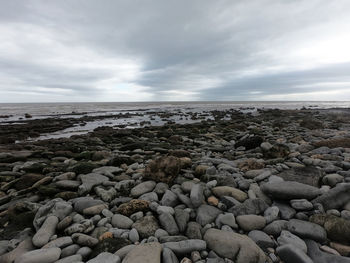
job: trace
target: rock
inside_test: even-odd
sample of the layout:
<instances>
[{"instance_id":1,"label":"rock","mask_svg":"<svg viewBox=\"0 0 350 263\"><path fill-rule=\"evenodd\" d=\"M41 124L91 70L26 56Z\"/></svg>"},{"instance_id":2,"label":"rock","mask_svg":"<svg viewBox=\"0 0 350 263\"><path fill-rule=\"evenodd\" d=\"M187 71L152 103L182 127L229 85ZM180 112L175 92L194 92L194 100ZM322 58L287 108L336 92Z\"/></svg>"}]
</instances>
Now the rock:
<instances>
[{"instance_id":1,"label":"rock","mask_svg":"<svg viewBox=\"0 0 350 263\"><path fill-rule=\"evenodd\" d=\"M161 263L161 258L162 246L157 242L151 242L153 243L142 244L137 246L130 251L126 256L123 261L123 263L135 263L144 262Z\"/></svg>"},{"instance_id":2,"label":"rock","mask_svg":"<svg viewBox=\"0 0 350 263\"><path fill-rule=\"evenodd\" d=\"M281 219L288 220L294 217L296 213L296 210L291 207L286 203L278 202L275 201L272 205L278 207L280 213Z\"/></svg>"},{"instance_id":3,"label":"rock","mask_svg":"<svg viewBox=\"0 0 350 263\"><path fill-rule=\"evenodd\" d=\"M55 233L56 227L58 223L58 218L55 216L50 216L48 217L47 217L43 224L33 237L32 241L35 246L37 247L41 247L48 243L50 239Z\"/></svg>"},{"instance_id":4,"label":"rock","mask_svg":"<svg viewBox=\"0 0 350 263\"><path fill-rule=\"evenodd\" d=\"M227 225L234 229L236 229L238 228L238 224L237 226L236 221L234 215L231 213L226 213L224 214L220 214L216 219L216 224L220 229L222 225Z\"/></svg>"},{"instance_id":5,"label":"rock","mask_svg":"<svg viewBox=\"0 0 350 263\"><path fill-rule=\"evenodd\" d=\"M307 253L307 247L304 241L298 237L299 236L294 235L288 231L284 230L282 230L281 234L277 239L278 244L281 246L289 244L294 246L298 248L304 252L305 253Z\"/></svg>"},{"instance_id":6,"label":"rock","mask_svg":"<svg viewBox=\"0 0 350 263\"><path fill-rule=\"evenodd\" d=\"M114 214L111 221L112 226L115 227L125 229L130 229L134 222L130 219L127 217L123 215L118 214Z\"/></svg>"},{"instance_id":7,"label":"rock","mask_svg":"<svg viewBox=\"0 0 350 263\"><path fill-rule=\"evenodd\" d=\"M219 214L223 213L222 212L221 210L215 207L207 205L202 205L198 208L197 213L196 221L203 226L205 226L205 225L213 222Z\"/></svg>"},{"instance_id":8,"label":"rock","mask_svg":"<svg viewBox=\"0 0 350 263\"><path fill-rule=\"evenodd\" d=\"M261 249L265 250L268 248L273 248L275 245L274 241L265 233L262 231L257 230L253 230L249 232L248 237L252 239Z\"/></svg>"},{"instance_id":9,"label":"rock","mask_svg":"<svg viewBox=\"0 0 350 263\"><path fill-rule=\"evenodd\" d=\"M319 203L322 204L325 210L336 209L337 209L343 206L350 201L350 183L342 183L331 189L328 192L324 193L320 196L313 200L312 201L313 204Z\"/></svg>"},{"instance_id":10,"label":"rock","mask_svg":"<svg viewBox=\"0 0 350 263\"><path fill-rule=\"evenodd\" d=\"M90 173L88 174L80 175L79 177L82 182L78 189L78 192L80 195L85 194L90 192L92 188L101 184L104 182L108 181L109 179L108 177L101 175L97 173Z\"/></svg>"},{"instance_id":11,"label":"rock","mask_svg":"<svg viewBox=\"0 0 350 263\"><path fill-rule=\"evenodd\" d=\"M118 207L117 212L123 215L128 216L140 211L145 212L148 210L149 206L149 202L144 200L134 199L127 203L122 204Z\"/></svg>"},{"instance_id":12,"label":"rock","mask_svg":"<svg viewBox=\"0 0 350 263\"><path fill-rule=\"evenodd\" d=\"M164 206L168 206L173 207L177 205L178 201L177 195L171 191L170 190L166 190L160 202L160 204Z\"/></svg>"},{"instance_id":13,"label":"rock","mask_svg":"<svg viewBox=\"0 0 350 263\"><path fill-rule=\"evenodd\" d=\"M160 215L160 214L165 213L170 213L168 214L174 215L175 213L174 209L172 207L162 206L157 206L156 212Z\"/></svg>"},{"instance_id":14,"label":"rock","mask_svg":"<svg viewBox=\"0 0 350 263\"><path fill-rule=\"evenodd\" d=\"M83 212L85 209L99 205L104 205L104 202L100 200L93 199L89 197L84 197L82 198L81 198L75 202L74 203L74 210L79 213L83 213Z\"/></svg>"},{"instance_id":15,"label":"rock","mask_svg":"<svg viewBox=\"0 0 350 263\"><path fill-rule=\"evenodd\" d=\"M280 258L286 263L297 263L295 262L302 263L314 263L314 261L310 259L306 253L300 249L292 245L288 244L277 248L277 252Z\"/></svg>"},{"instance_id":16,"label":"rock","mask_svg":"<svg viewBox=\"0 0 350 263\"><path fill-rule=\"evenodd\" d=\"M304 239L310 239L315 240L321 242L325 242L327 238L327 234L324 228L314 223L309 222L296 219L291 219L287 224L287 229L292 233Z\"/></svg>"},{"instance_id":17,"label":"rock","mask_svg":"<svg viewBox=\"0 0 350 263\"><path fill-rule=\"evenodd\" d=\"M237 222L240 227L241 228L245 231L249 232L249 231L261 229L265 227L266 223L266 221L264 217L256 215L242 215L236 217Z\"/></svg>"},{"instance_id":18,"label":"rock","mask_svg":"<svg viewBox=\"0 0 350 263\"><path fill-rule=\"evenodd\" d=\"M132 228L135 228L138 232L141 238L147 238L151 236L154 236L155 232L159 227L158 223L154 216L146 216L136 221L132 226Z\"/></svg>"},{"instance_id":19,"label":"rock","mask_svg":"<svg viewBox=\"0 0 350 263\"><path fill-rule=\"evenodd\" d=\"M51 241L41 248L47 248L56 247L63 248L73 244L73 240L72 239L70 236L62 236L64 237L60 237Z\"/></svg>"},{"instance_id":20,"label":"rock","mask_svg":"<svg viewBox=\"0 0 350 263\"><path fill-rule=\"evenodd\" d=\"M25 253L18 258L16 258L15 263L51 263L56 261L60 258L61 250L60 248L54 247L55 248L41 249L33 250Z\"/></svg>"},{"instance_id":21,"label":"rock","mask_svg":"<svg viewBox=\"0 0 350 263\"><path fill-rule=\"evenodd\" d=\"M319 248L319 246L315 241L311 240L305 240L308 250L308 256L316 263L330 263L328 262L335 263L350 263L350 258L334 255L328 253L322 252Z\"/></svg>"},{"instance_id":22,"label":"rock","mask_svg":"<svg viewBox=\"0 0 350 263\"><path fill-rule=\"evenodd\" d=\"M205 198L203 194L203 186L200 184L196 184L194 185L193 186L190 195L190 197L193 207L197 208L198 207L202 204L204 203Z\"/></svg>"},{"instance_id":23,"label":"rock","mask_svg":"<svg viewBox=\"0 0 350 263\"><path fill-rule=\"evenodd\" d=\"M309 200L314 198L318 196L320 194L320 190L318 188L308 185L290 181L285 181L283 182L273 182L267 183L261 186L261 190L265 193L277 199L284 199L288 200L295 199L305 199Z\"/></svg>"},{"instance_id":24,"label":"rock","mask_svg":"<svg viewBox=\"0 0 350 263\"><path fill-rule=\"evenodd\" d=\"M167 213L162 213L159 217L159 219L160 223L165 230L171 235L176 235L179 233L179 229L174 218L171 214Z\"/></svg>"},{"instance_id":25,"label":"rock","mask_svg":"<svg viewBox=\"0 0 350 263\"><path fill-rule=\"evenodd\" d=\"M158 195L154 192L148 192L150 193L146 193L140 196L139 199L148 201L149 202L156 202L160 201L158 199Z\"/></svg>"},{"instance_id":26,"label":"rock","mask_svg":"<svg viewBox=\"0 0 350 263\"><path fill-rule=\"evenodd\" d=\"M122 261L123 259L132 249L136 247L136 245L129 245L125 246L121 248L115 252L115 255L119 256L119 257Z\"/></svg>"},{"instance_id":27,"label":"rock","mask_svg":"<svg viewBox=\"0 0 350 263\"><path fill-rule=\"evenodd\" d=\"M187 226L186 232L186 236L190 239L202 239L201 228L202 230L201 225L196 222L189 222Z\"/></svg>"},{"instance_id":28,"label":"rock","mask_svg":"<svg viewBox=\"0 0 350 263\"><path fill-rule=\"evenodd\" d=\"M316 214L311 217L310 216L310 221L320 225L323 226L327 233L327 237L333 241L337 241L342 243L346 243L350 242L350 221L344 219L333 215Z\"/></svg>"},{"instance_id":29,"label":"rock","mask_svg":"<svg viewBox=\"0 0 350 263\"><path fill-rule=\"evenodd\" d=\"M186 230L187 224L190 218L190 216L189 212L186 211L181 209L175 209L175 219L180 232L184 232Z\"/></svg>"},{"instance_id":30,"label":"rock","mask_svg":"<svg viewBox=\"0 0 350 263\"><path fill-rule=\"evenodd\" d=\"M130 245L131 243L130 241L124 238L117 237L115 238L106 238L102 240L95 246L91 252L90 258L93 258L104 252L113 253L117 252L117 251L126 246Z\"/></svg>"},{"instance_id":31,"label":"rock","mask_svg":"<svg viewBox=\"0 0 350 263\"><path fill-rule=\"evenodd\" d=\"M281 177L286 181L293 181L312 186L317 187L319 187L321 182L322 177L324 176L324 172L320 169L316 167L312 166L307 166L305 167L300 167L294 168L281 172L281 173L277 175Z\"/></svg>"},{"instance_id":32,"label":"rock","mask_svg":"<svg viewBox=\"0 0 350 263\"><path fill-rule=\"evenodd\" d=\"M268 224L278 219L279 217L279 212L280 212L278 207L276 206L272 206L268 208L264 211L264 216L266 220L267 225Z\"/></svg>"},{"instance_id":33,"label":"rock","mask_svg":"<svg viewBox=\"0 0 350 263\"><path fill-rule=\"evenodd\" d=\"M202 240L194 239L188 239L190 240L185 240L177 242L167 242L163 244L164 247L172 250L175 254L180 255L182 255L190 253L193 251L201 251L206 249L206 242Z\"/></svg>"},{"instance_id":34,"label":"rock","mask_svg":"<svg viewBox=\"0 0 350 263\"><path fill-rule=\"evenodd\" d=\"M208 248L212 250L216 253L221 257L228 258L235 261L237 263L248 263L246 262L255 263L265 263L266 258L264 252L247 236L215 229L208 229L204 236L204 239L207 243Z\"/></svg>"},{"instance_id":35,"label":"rock","mask_svg":"<svg viewBox=\"0 0 350 263\"><path fill-rule=\"evenodd\" d=\"M163 248L162 255L162 263L177 263L179 262L176 256L172 250L168 248Z\"/></svg>"},{"instance_id":36,"label":"rock","mask_svg":"<svg viewBox=\"0 0 350 263\"><path fill-rule=\"evenodd\" d=\"M235 216L251 214L260 214L264 212L268 207L268 206L264 200L256 198L258 199L248 199L246 200L241 204L236 205L229 209L228 211L233 213Z\"/></svg>"},{"instance_id":37,"label":"rock","mask_svg":"<svg viewBox=\"0 0 350 263\"><path fill-rule=\"evenodd\" d=\"M117 195L117 191L112 187L106 189L102 187L95 187L94 189L96 193L103 201L108 202L112 201L115 197Z\"/></svg>"},{"instance_id":38,"label":"rock","mask_svg":"<svg viewBox=\"0 0 350 263\"><path fill-rule=\"evenodd\" d=\"M139 241L139 235L136 229L134 227L129 233L129 240L134 243Z\"/></svg>"},{"instance_id":39,"label":"rock","mask_svg":"<svg viewBox=\"0 0 350 263\"><path fill-rule=\"evenodd\" d=\"M98 239L92 237L88 235L80 233L74 233L72 236L73 241L79 245L83 246L92 247L97 245L98 243Z\"/></svg>"},{"instance_id":40,"label":"rock","mask_svg":"<svg viewBox=\"0 0 350 263\"><path fill-rule=\"evenodd\" d=\"M263 138L259 136L251 136L239 141L235 144L236 149L237 148L241 146L245 147L246 151L247 150L253 149L260 146L263 142Z\"/></svg>"},{"instance_id":41,"label":"rock","mask_svg":"<svg viewBox=\"0 0 350 263\"><path fill-rule=\"evenodd\" d=\"M305 199L293 199L295 200L291 200L290 203L293 208L297 210L311 210L313 208L313 204Z\"/></svg>"},{"instance_id":42,"label":"rock","mask_svg":"<svg viewBox=\"0 0 350 263\"><path fill-rule=\"evenodd\" d=\"M103 252L96 257L86 262L89 263L120 263L121 261L119 257L119 256L116 255L108 252Z\"/></svg>"},{"instance_id":43,"label":"rock","mask_svg":"<svg viewBox=\"0 0 350 263\"><path fill-rule=\"evenodd\" d=\"M209 205L216 206L219 204L219 200L214 196L209 196L211 197L208 197L207 201Z\"/></svg>"},{"instance_id":44,"label":"rock","mask_svg":"<svg viewBox=\"0 0 350 263\"><path fill-rule=\"evenodd\" d=\"M348 245L346 245L334 242L330 242L330 247L336 250L340 255L348 257L350 254L350 246Z\"/></svg>"},{"instance_id":45,"label":"rock","mask_svg":"<svg viewBox=\"0 0 350 263\"><path fill-rule=\"evenodd\" d=\"M133 188L131 189L130 194L133 197L138 197L142 195L143 194L150 192L155 188L156 184L156 182L152 181L145 181L147 182L143 182L137 185Z\"/></svg>"},{"instance_id":46,"label":"rock","mask_svg":"<svg viewBox=\"0 0 350 263\"><path fill-rule=\"evenodd\" d=\"M328 174L322 178L323 185L324 184L328 185L332 187L333 187L337 185L339 183L343 182L344 178L344 177L338 174Z\"/></svg>"},{"instance_id":47,"label":"rock","mask_svg":"<svg viewBox=\"0 0 350 263\"><path fill-rule=\"evenodd\" d=\"M244 192L236 188L228 186L219 186L213 188L212 191L214 194L215 195L219 197L225 196L229 196L234 198L239 201L242 202L248 198L247 194Z\"/></svg>"},{"instance_id":48,"label":"rock","mask_svg":"<svg viewBox=\"0 0 350 263\"><path fill-rule=\"evenodd\" d=\"M279 236L282 230L288 229L287 228L288 221L284 220L277 220L275 221L274 221L268 225L263 229L264 232L270 235L277 236Z\"/></svg>"},{"instance_id":49,"label":"rock","mask_svg":"<svg viewBox=\"0 0 350 263\"><path fill-rule=\"evenodd\" d=\"M81 262L82 260L82 255L78 254L77 255L73 255L63 258L59 259L61 260L55 261L55 263L66 263L77 262Z\"/></svg>"},{"instance_id":50,"label":"rock","mask_svg":"<svg viewBox=\"0 0 350 263\"><path fill-rule=\"evenodd\" d=\"M24 254L27 252L31 251L35 248L34 247L32 243L31 238L28 238L19 243L19 244L16 248L9 252L1 256L0 257L0 262L3 263L12 263L22 256Z\"/></svg>"},{"instance_id":51,"label":"rock","mask_svg":"<svg viewBox=\"0 0 350 263\"><path fill-rule=\"evenodd\" d=\"M158 182L163 182L168 184L173 182L174 180L178 175L180 171L181 167L181 161L179 158L172 156L164 156L150 162L145 169L144 178L152 180Z\"/></svg>"},{"instance_id":52,"label":"rock","mask_svg":"<svg viewBox=\"0 0 350 263\"><path fill-rule=\"evenodd\" d=\"M14 187L18 190L22 190L30 187L35 183L40 180L44 178L45 176L41 174L29 173L21 176L17 182L15 183Z\"/></svg>"}]
</instances>

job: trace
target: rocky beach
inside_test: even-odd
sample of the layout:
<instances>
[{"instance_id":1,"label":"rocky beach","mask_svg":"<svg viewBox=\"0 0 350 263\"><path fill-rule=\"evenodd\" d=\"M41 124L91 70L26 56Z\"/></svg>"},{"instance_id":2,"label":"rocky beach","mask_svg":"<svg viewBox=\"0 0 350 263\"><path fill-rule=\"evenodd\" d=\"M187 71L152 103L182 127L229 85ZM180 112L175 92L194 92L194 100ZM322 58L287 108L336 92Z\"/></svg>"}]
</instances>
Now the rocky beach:
<instances>
[{"instance_id":1,"label":"rocky beach","mask_svg":"<svg viewBox=\"0 0 350 263\"><path fill-rule=\"evenodd\" d=\"M0 263L59 263L78 262L101 263L192 263L266 263L344 263L350 262L350 109L307 109L297 110L264 109L253 114L231 109L188 114L179 118L192 120L185 125L174 121L168 113L153 113L165 122L161 126L146 125L133 129L122 126L101 126L87 133L66 138L26 141L29 137L34 138L44 133L62 130L101 117L28 119L0 126ZM120 118L121 114L106 117Z\"/></svg>"}]
</instances>

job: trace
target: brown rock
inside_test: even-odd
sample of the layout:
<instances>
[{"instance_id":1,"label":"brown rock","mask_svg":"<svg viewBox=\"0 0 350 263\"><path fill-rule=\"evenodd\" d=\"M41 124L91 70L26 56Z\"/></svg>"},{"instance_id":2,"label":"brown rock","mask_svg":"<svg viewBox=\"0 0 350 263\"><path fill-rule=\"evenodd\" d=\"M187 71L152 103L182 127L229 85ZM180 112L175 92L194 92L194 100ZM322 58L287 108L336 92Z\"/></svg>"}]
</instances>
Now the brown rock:
<instances>
[{"instance_id":1,"label":"brown rock","mask_svg":"<svg viewBox=\"0 0 350 263\"><path fill-rule=\"evenodd\" d=\"M334 242L330 242L330 247L334 249L339 252L340 255L348 257L350 254L350 246Z\"/></svg>"},{"instance_id":2,"label":"brown rock","mask_svg":"<svg viewBox=\"0 0 350 263\"><path fill-rule=\"evenodd\" d=\"M152 161L149 163L145 170L144 177L144 178L152 180L157 182L172 183L179 173L181 168L181 161L179 158L172 156L165 156Z\"/></svg>"},{"instance_id":3,"label":"brown rock","mask_svg":"<svg viewBox=\"0 0 350 263\"><path fill-rule=\"evenodd\" d=\"M134 199L130 201L130 202L122 204L117 208L117 212L123 215L128 216L132 215L132 214L137 212L142 211L144 212L148 210L149 206L149 202L144 200L136 199Z\"/></svg>"},{"instance_id":4,"label":"brown rock","mask_svg":"<svg viewBox=\"0 0 350 263\"><path fill-rule=\"evenodd\" d=\"M219 200L214 196L210 196L207 201L209 202L207 203L213 206L217 206L219 202Z\"/></svg>"},{"instance_id":5,"label":"brown rock","mask_svg":"<svg viewBox=\"0 0 350 263\"><path fill-rule=\"evenodd\" d=\"M45 176L41 174L29 173L24 175L18 180L19 181L15 184L15 188L18 190L22 190L30 187L37 182L45 177Z\"/></svg>"}]
</instances>

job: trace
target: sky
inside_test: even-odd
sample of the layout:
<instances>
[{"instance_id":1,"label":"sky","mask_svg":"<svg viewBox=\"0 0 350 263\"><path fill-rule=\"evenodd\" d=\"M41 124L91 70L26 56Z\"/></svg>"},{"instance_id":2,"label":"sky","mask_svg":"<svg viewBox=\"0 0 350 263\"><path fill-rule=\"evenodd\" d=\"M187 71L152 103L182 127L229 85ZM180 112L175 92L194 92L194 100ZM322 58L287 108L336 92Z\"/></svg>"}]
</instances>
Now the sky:
<instances>
[{"instance_id":1,"label":"sky","mask_svg":"<svg viewBox=\"0 0 350 263\"><path fill-rule=\"evenodd\" d=\"M218 101L350 100L350 0L344 0L198 0L23 0L0 0L0 102L55 102L154 101Z\"/></svg>"}]
</instances>

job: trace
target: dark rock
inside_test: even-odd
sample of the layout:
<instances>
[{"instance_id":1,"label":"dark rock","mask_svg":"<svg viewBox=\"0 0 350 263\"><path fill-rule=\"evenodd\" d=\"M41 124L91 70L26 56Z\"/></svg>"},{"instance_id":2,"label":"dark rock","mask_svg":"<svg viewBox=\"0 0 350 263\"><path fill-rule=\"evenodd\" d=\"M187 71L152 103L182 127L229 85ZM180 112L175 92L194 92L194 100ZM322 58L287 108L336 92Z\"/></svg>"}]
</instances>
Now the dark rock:
<instances>
[{"instance_id":1,"label":"dark rock","mask_svg":"<svg viewBox=\"0 0 350 263\"><path fill-rule=\"evenodd\" d=\"M18 180L14 187L18 190L26 189L26 188L30 187L35 183L45 177L45 176L41 174L29 173L20 177L19 182Z\"/></svg>"},{"instance_id":2,"label":"dark rock","mask_svg":"<svg viewBox=\"0 0 350 263\"><path fill-rule=\"evenodd\" d=\"M140 211L145 212L148 210L149 206L149 202L144 200L136 199L134 199L130 201L130 202L122 204L117 208L117 212L123 215L128 216Z\"/></svg>"},{"instance_id":3,"label":"dark rock","mask_svg":"<svg viewBox=\"0 0 350 263\"><path fill-rule=\"evenodd\" d=\"M277 248L277 252L280 258L286 263L314 263L308 256L306 253L299 248L296 247L290 244L288 244Z\"/></svg>"},{"instance_id":4,"label":"dark rock","mask_svg":"<svg viewBox=\"0 0 350 263\"><path fill-rule=\"evenodd\" d=\"M159 227L158 223L155 217L153 216L146 216L136 221L132 226L132 228L135 228L139 234L141 238L147 238L151 236L154 236L155 232Z\"/></svg>"},{"instance_id":5,"label":"dark rock","mask_svg":"<svg viewBox=\"0 0 350 263\"><path fill-rule=\"evenodd\" d=\"M305 240L306 246L307 244L308 251L307 253L310 258L316 263L350 263L350 258L331 254L324 252L319 249L319 246L315 241L311 240Z\"/></svg>"},{"instance_id":6,"label":"dark rock","mask_svg":"<svg viewBox=\"0 0 350 263\"><path fill-rule=\"evenodd\" d=\"M309 222L296 219L292 219L288 222L287 227L288 231L304 239L310 239L315 240L321 242L325 242L327 238L327 234L324 228L314 223Z\"/></svg>"},{"instance_id":7,"label":"dark rock","mask_svg":"<svg viewBox=\"0 0 350 263\"><path fill-rule=\"evenodd\" d=\"M202 229L201 225L196 222L189 222L187 226L186 235L189 239L202 239L201 229Z\"/></svg>"},{"instance_id":8,"label":"dark rock","mask_svg":"<svg viewBox=\"0 0 350 263\"><path fill-rule=\"evenodd\" d=\"M149 179L157 182L172 183L179 173L181 168L181 162L179 158L172 156L167 156L156 159L150 162L146 168L145 171L144 178Z\"/></svg>"},{"instance_id":9,"label":"dark rock","mask_svg":"<svg viewBox=\"0 0 350 263\"><path fill-rule=\"evenodd\" d=\"M335 209L340 208L350 201L350 183L342 183L331 189L327 192L318 197L311 202L314 204L318 203L322 204L325 210Z\"/></svg>"},{"instance_id":10,"label":"dark rock","mask_svg":"<svg viewBox=\"0 0 350 263\"><path fill-rule=\"evenodd\" d=\"M100 253L105 252L114 253L125 246L129 245L132 243L128 240L123 238L117 238L108 238L104 239L97 244L92 251L90 255L90 258L93 258L99 255Z\"/></svg>"},{"instance_id":11,"label":"dark rock","mask_svg":"<svg viewBox=\"0 0 350 263\"><path fill-rule=\"evenodd\" d=\"M281 173L277 175L281 177L286 181L293 181L298 182L303 184L307 184L315 187L319 187L323 176L324 176L324 172L320 169L316 167L312 166L307 166L305 167L300 167L294 168L281 172Z\"/></svg>"},{"instance_id":12,"label":"dark rock","mask_svg":"<svg viewBox=\"0 0 350 263\"><path fill-rule=\"evenodd\" d=\"M268 205L261 199L257 199L248 199L241 204L237 205L234 206L229 209L228 212L232 212L235 216L251 214L258 215L263 213L268 207Z\"/></svg>"},{"instance_id":13,"label":"dark rock","mask_svg":"<svg viewBox=\"0 0 350 263\"><path fill-rule=\"evenodd\" d=\"M259 136L254 136L238 141L235 145L236 149L237 148L241 146L244 146L246 149L247 150L253 149L260 146L263 141L263 138Z\"/></svg>"}]
</instances>

